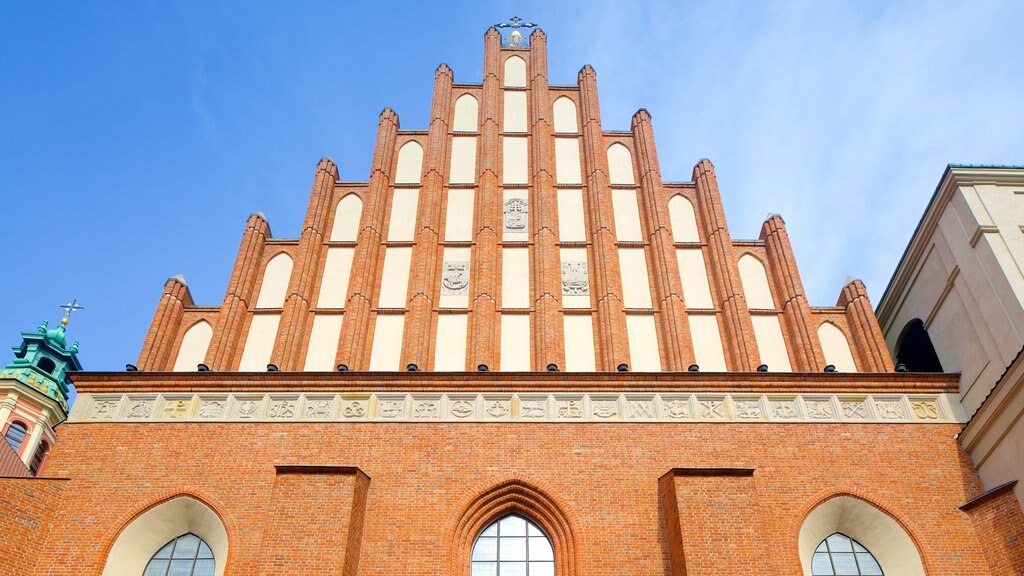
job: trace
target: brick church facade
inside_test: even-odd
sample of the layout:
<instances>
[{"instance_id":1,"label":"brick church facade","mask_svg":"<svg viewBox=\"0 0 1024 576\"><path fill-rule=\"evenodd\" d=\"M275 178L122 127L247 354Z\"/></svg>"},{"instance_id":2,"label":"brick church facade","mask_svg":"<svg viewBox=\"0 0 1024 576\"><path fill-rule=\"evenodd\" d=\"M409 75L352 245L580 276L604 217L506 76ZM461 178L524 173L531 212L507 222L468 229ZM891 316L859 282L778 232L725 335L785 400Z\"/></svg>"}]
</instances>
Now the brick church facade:
<instances>
[{"instance_id":1,"label":"brick church facade","mask_svg":"<svg viewBox=\"0 0 1024 576\"><path fill-rule=\"evenodd\" d=\"M863 574L951 576L1020 574L1024 569L1024 517L1011 490L986 492L956 437L964 424L956 375L896 372L862 283L851 279L831 307L808 304L782 217L770 215L756 240L733 240L727 227L713 164L697 162L690 182L662 182L650 114L638 110L628 132L602 129L595 70L585 65L573 86L549 84L545 34L537 28L524 46L509 45L493 27L485 33L483 83L457 84L446 64L437 68L428 129L401 129L395 111L381 112L368 182L341 182L332 160L319 161L300 238L274 239L262 214L249 217L223 303L198 306L182 278L168 279L134 371L75 373L78 396L39 477L0 479L1 575L290 574L513 576Z\"/></svg>"}]
</instances>

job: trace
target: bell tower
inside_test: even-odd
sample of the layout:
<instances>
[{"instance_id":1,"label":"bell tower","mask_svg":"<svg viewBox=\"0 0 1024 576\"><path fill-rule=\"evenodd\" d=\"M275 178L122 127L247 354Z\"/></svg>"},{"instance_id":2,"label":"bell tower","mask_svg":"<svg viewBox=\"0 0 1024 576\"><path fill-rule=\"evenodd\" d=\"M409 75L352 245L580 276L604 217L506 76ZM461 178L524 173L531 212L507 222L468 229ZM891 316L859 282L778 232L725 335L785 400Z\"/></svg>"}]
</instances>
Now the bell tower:
<instances>
[{"instance_id":1,"label":"bell tower","mask_svg":"<svg viewBox=\"0 0 1024 576\"><path fill-rule=\"evenodd\" d=\"M56 424L66 419L68 412L69 371L80 371L82 367L77 357L78 342L68 346L65 332L72 311L84 309L75 301L60 307L67 311L56 328L50 329L45 321L33 332L22 333L21 343L13 347L14 359L0 371L0 424L4 440L0 447L0 475L36 475L40 470L55 439L53 429Z\"/></svg>"}]
</instances>

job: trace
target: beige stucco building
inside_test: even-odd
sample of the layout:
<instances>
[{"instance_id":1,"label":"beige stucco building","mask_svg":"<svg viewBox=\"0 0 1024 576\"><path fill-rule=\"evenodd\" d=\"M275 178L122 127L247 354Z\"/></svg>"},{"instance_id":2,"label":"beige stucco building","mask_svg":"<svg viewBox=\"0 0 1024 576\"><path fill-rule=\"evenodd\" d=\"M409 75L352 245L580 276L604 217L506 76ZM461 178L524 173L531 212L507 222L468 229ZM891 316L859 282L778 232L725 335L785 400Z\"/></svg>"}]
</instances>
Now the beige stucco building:
<instances>
[{"instance_id":1,"label":"beige stucco building","mask_svg":"<svg viewBox=\"0 0 1024 576\"><path fill-rule=\"evenodd\" d=\"M1024 271L1024 167L948 166L876 310L894 361L912 371L960 372L960 394L969 422L960 437L988 489L1024 478L1024 391ZM1015 488L1019 500L1024 496L1024 483Z\"/></svg>"}]
</instances>

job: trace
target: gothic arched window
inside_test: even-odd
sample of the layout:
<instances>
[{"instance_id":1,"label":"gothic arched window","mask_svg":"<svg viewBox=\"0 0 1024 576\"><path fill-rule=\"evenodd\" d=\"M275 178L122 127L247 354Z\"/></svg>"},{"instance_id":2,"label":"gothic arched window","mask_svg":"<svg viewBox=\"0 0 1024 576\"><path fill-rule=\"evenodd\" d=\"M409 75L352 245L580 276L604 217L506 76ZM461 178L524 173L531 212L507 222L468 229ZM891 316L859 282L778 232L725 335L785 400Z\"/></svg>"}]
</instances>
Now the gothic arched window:
<instances>
[{"instance_id":1,"label":"gothic arched window","mask_svg":"<svg viewBox=\"0 0 1024 576\"><path fill-rule=\"evenodd\" d=\"M904 364L910 372L943 372L942 366L923 321L919 318L915 318L907 323L900 334L895 347L896 364Z\"/></svg>"},{"instance_id":2,"label":"gothic arched window","mask_svg":"<svg viewBox=\"0 0 1024 576\"><path fill-rule=\"evenodd\" d=\"M554 576L554 558L551 544L544 532L533 523L519 515L508 515L494 522L481 532L474 545L472 556L472 576Z\"/></svg>"},{"instance_id":3,"label":"gothic arched window","mask_svg":"<svg viewBox=\"0 0 1024 576\"><path fill-rule=\"evenodd\" d=\"M879 564L871 553L857 541L841 533L835 532L822 541L815 551L812 560L812 576L836 576L840 575L863 576L882 576L883 572Z\"/></svg>"},{"instance_id":4,"label":"gothic arched window","mask_svg":"<svg viewBox=\"0 0 1024 576\"><path fill-rule=\"evenodd\" d=\"M215 576L215 560L211 549L204 540L191 533L186 533L171 540L153 555L146 567L143 576Z\"/></svg>"},{"instance_id":5,"label":"gothic arched window","mask_svg":"<svg viewBox=\"0 0 1024 576\"><path fill-rule=\"evenodd\" d=\"M20 422L15 421L10 424L5 434L5 439L16 454L18 453L25 438L27 431L26 426Z\"/></svg>"},{"instance_id":6,"label":"gothic arched window","mask_svg":"<svg viewBox=\"0 0 1024 576\"><path fill-rule=\"evenodd\" d=\"M29 468L32 474L34 475L38 473L42 465L42 463L49 450L49 446L46 441L42 441L39 445L32 457Z\"/></svg>"}]
</instances>

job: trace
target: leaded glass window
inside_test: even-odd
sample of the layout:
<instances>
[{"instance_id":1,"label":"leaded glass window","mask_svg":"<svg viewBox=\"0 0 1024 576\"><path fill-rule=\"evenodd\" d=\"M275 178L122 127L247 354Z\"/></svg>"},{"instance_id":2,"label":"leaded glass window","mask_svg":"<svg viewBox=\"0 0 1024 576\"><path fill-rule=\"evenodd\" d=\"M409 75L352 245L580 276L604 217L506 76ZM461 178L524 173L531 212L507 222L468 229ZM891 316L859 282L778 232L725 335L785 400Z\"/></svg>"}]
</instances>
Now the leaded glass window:
<instances>
[{"instance_id":1,"label":"leaded glass window","mask_svg":"<svg viewBox=\"0 0 1024 576\"><path fill-rule=\"evenodd\" d=\"M823 540L813 554L812 565L812 576L882 576L883 572L879 564L870 552L855 540L841 533L834 533Z\"/></svg>"},{"instance_id":2,"label":"leaded glass window","mask_svg":"<svg viewBox=\"0 0 1024 576\"><path fill-rule=\"evenodd\" d=\"M191 533L186 533L172 540L165 545L154 555L147 565L142 576L215 576L215 561L212 551L205 541Z\"/></svg>"},{"instance_id":3,"label":"leaded glass window","mask_svg":"<svg viewBox=\"0 0 1024 576\"><path fill-rule=\"evenodd\" d=\"M5 434L5 439L13 450L17 453L19 450L26 436L27 430L24 424L17 422L12 422L9 426Z\"/></svg>"},{"instance_id":4,"label":"leaded glass window","mask_svg":"<svg viewBox=\"0 0 1024 576\"><path fill-rule=\"evenodd\" d=\"M494 522L481 532L474 545L472 556L472 576L554 576L554 559L551 543L543 531L530 521L518 515L508 515Z\"/></svg>"}]
</instances>

